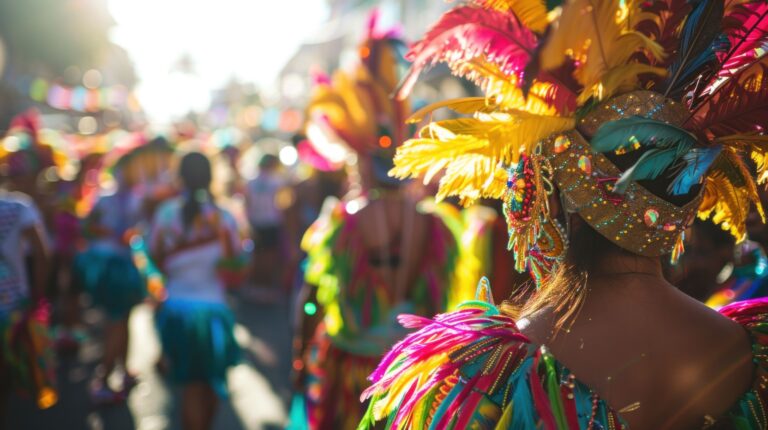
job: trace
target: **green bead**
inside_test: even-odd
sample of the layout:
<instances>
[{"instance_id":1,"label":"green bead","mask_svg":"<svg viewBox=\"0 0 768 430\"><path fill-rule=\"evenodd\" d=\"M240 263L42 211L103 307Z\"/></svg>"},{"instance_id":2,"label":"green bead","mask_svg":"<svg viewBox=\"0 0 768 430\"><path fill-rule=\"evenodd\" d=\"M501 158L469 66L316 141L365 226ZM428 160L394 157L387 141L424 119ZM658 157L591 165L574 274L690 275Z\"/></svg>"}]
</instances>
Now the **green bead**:
<instances>
[{"instance_id":1,"label":"green bead","mask_svg":"<svg viewBox=\"0 0 768 430\"><path fill-rule=\"evenodd\" d=\"M304 311L306 315L310 315L311 316L316 314L317 312L317 305L312 302L308 302L304 304Z\"/></svg>"}]
</instances>

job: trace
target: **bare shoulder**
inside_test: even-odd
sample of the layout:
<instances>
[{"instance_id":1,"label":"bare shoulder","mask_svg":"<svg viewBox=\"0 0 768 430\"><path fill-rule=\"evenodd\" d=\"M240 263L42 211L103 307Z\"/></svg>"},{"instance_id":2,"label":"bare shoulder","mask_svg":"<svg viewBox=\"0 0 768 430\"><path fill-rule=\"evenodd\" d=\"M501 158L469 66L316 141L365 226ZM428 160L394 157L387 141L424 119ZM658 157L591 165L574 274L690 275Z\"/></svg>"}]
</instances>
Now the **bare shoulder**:
<instances>
[{"instance_id":1,"label":"bare shoulder","mask_svg":"<svg viewBox=\"0 0 768 430\"><path fill-rule=\"evenodd\" d=\"M587 299L582 310L571 325L562 330L553 339L545 327L551 327L551 317L545 312L532 318L532 328L528 330L539 338L543 337L555 356L615 409L620 410L639 405L623 415L632 428L688 428L699 424L705 415L716 417L725 413L751 387L753 374L751 343L748 333L740 324L692 299L670 286L666 287L621 285Z\"/></svg>"}]
</instances>

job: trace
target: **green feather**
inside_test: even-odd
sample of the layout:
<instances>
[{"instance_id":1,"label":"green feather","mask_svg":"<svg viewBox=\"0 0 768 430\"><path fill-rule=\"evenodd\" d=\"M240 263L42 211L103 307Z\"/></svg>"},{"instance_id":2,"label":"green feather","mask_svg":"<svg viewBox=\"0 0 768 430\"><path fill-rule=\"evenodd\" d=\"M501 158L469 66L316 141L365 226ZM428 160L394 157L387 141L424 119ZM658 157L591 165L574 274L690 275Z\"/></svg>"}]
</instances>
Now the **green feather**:
<instances>
[{"instance_id":1,"label":"green feather","mask_svg":"<svg viewBox=\"0 0 768 430\"><path fill-rule=\"evenodd\" d=\"M652 119L635 116L605 123L600 127L591 140L592 149L596 152L611 152L619 150L633 150L637 144L648 149L634 165L623 173L615 185L614 192L623 194L632 181L655 179L693 148L696 143L696 138L686 131L676 126Z\"/></svg>"},{"instance_id":2,"label":"green feather","mask_svg":"<svg viewBox=\"0 0 768 430\"><path fill-rule=\"evenodd\" d=\"M624 172L616 183L613 191L620 194L624 193L629 185L634 181L650 179L655 179L671 166L677 159L683 155L686 151L680 153L678 148L667 148L665 149L651 149L644 153L635 164Z\"/></svg>"},{"instance_id":3,"label":"green feather","mask_svg":"<svg viewBox=\"0 0 768 430\"><path fill-rule=\"evenodd\" d=\"M667 147L678 144L684 144L690 147L696 143L696 138L685 130L670 124L655 120L636 116L607 122L600 127L591 140L592 149L596 152L608 152L631 148L636 142L644 146Z\"/></svg>"}]
</instances>

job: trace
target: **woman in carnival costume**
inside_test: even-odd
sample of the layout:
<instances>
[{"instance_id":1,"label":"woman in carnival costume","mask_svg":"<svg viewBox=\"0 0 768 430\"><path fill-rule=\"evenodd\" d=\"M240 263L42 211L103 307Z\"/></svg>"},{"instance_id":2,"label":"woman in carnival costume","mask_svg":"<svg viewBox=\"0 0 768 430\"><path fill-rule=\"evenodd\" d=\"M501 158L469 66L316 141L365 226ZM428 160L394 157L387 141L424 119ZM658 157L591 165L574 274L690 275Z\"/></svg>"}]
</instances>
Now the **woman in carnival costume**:
<instances>
[{"instance_id":1,"label":"woman in carnival costume","mask_svg":"<svg viewBox=\"0 0 768 430\"><path fill-rule=\"evenodd\" d=\"M165 275L167 298L156 312L156 321L162 345L164 361L169 367L171 380L182 386L181 421L183 429L207 429L211 427L218 404L218 398L227 396L226 379L227 370L239 361L240 350L234 339L234 316L225 301L224 282L233 267L231 262L237 260L241 248L237 225L232 215L214 203L210 190L212 171L210 162L202 153L191 152L182 158L178 169L183 191L182 196L164 203L159 207L152 223L149 244L150 253Z\"/></svg>"},{"instance_id":2,"label":"woman in carnival costume","mask_svg":"<svg viewBox=\"0 0 768 430\"><path fill-rule=\"evenodd\" d=\"M762 215L755 181L743 157L755 159L759 181L765 179L768 141L758 124L768 116L768 59L765 55L768 3L761 1L571 1L477 0L448 11L409 55L416 67L401 89L407 92L421 69L434 62L446 62L456 73L476 81L487 96L440 103L470 117L431 123L397 152L395 175L423 175L445 166L440 194L460 196L466 203L483 196L502 199L518 271L529 269L539 286L526 301L493 305L487 282L482 282L478 299L433 319L402 315L401 323L417 331L395 346L372 375L373 386L362 396L371 400L361 428L385 419L389 428L603 429L766 428L768 301L761 299L731 304L717 312L683 294L663 279L660 256L678 257L683 250L683 233L697 215L711 219L743 241L748 211L753 203Z\"/></svg>"},{"instance_id":3,"label":"woman in carnival costume","mask_svg":"<svg viewBox=\"0 0 768 430\"><path fill-rule=\"evenodd\" d=\"M129 335L128 325L130 313L134 306L142 302L146 295L145 282L135 264L130 244L133 229L141 218L141 202L134 190L135 182L126 175L124 170L127 159L124 155L116 164L113 170L116 188L113 193L100 196L83 223L83 235L87 243L86 249L74 258L73 281L76 287L89 293L95 305L105 311L107 318L104 334L104 353L91 386L91 400L98 405L126 401L128 391L135 385L135 379L126 369ZM118 368L122 368L124 377L121 389L114 390L107 383L107 378Z\"/></svg>"},{"instance_id":4,"label":"woman in carnival costume","mask_svg":"<svg viewBox=\"0 0 768 430\"><path fill-rule=\"evenodd\" d=\"M396 31L377 31L375 13L369 25L368 37L359 47L360 61L350 73L338 71L332 81L324 79L319 82L309 108L308 137L321 154L336 147L346 148L346 158L357 158L361 183L358 197L326 205L325 212L304 236L303 247L307 251L305 300L299 308L305 314L296 348L297 389L305 393L309 427L316 429L354 429L365 411L357 401L366 385L365 378L374 368L379 357L405 333L396 323L395 316L403 311L425 315L445 310L447 296L447 283L452 273L456 251L455 241L439 217L420 209L419 202L404 192L401 182L388 177L393 147L405 138L404 116L408 111L408 102L391 100L389 96L396 86L404 46ZM298 419L292 413L294 426Z\"/></svg>"}]
</instances>

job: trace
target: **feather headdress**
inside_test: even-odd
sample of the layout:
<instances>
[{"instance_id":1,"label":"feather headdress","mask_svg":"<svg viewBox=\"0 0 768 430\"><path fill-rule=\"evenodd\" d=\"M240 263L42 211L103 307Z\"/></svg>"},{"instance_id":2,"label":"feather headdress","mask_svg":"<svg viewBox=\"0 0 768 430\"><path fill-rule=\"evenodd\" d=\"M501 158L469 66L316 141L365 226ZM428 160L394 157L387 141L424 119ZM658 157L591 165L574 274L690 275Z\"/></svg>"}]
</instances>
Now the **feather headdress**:
<instances>
[{"instance_id":1,"label":"feather headdress","mask_svg":"<svg viewBox=\"0 0 768 430\"><path fill-rule=\"evenodd\" d=\"M407 63L403 57L407 48L397 29L383 30L378 29L378 13L374 11L369 20L366 39L358 46L358 61L351 70L338 70L330 77L318 74L315 78L315 86L307 111L308 122L306 128L309 141L318 152L335 164L341 163L350 151L360 154L369 154L381 151L392 151L396 145L407 138L405 120L409 112L409 103L403 100L393 100L391 95L395 90Z\"/></svg>"},{"instance_id":2,"label":"feather headdress","mask_svg":"<svg viewBox=\"0 0 768 430\"><path fill-rule=\"evenodd\" d=\"M397 93L402 99L426 67L445 62L455 75L469 79L484 89L485 97L444 101L415 113L410 120L419 122L437 108L448 108L467 117L430 123L397 151L393 176L430 178L443 169L438 197L458 196L466 205L481 197L504 198L505 204L513 207L510 235L532 237L522 244L533 248L543 229L531 210L542 200L535 197L536 182L543 175L557 185L568 211L579 212L595 229L620 246L643 255L680 254L683 231L696 215L716 221L740 240L746 236L745 220L752 204L763 214L757 194L756 181L745 160L753 159L759 184L768 179L768 139L763 129L768 123L768 3L763 0L720 1L716 0L568 0L564 1L520 0L470 0L447 12L407 54L414 66ZM647 191L641 183L662 178L671 184L661 197ZM529 182L519 165L538 157ZM632 162L620 170L611 160L625 156ZM688 203L680 207L668 202L684 194Z\"/></svg>"}]
</instances>

